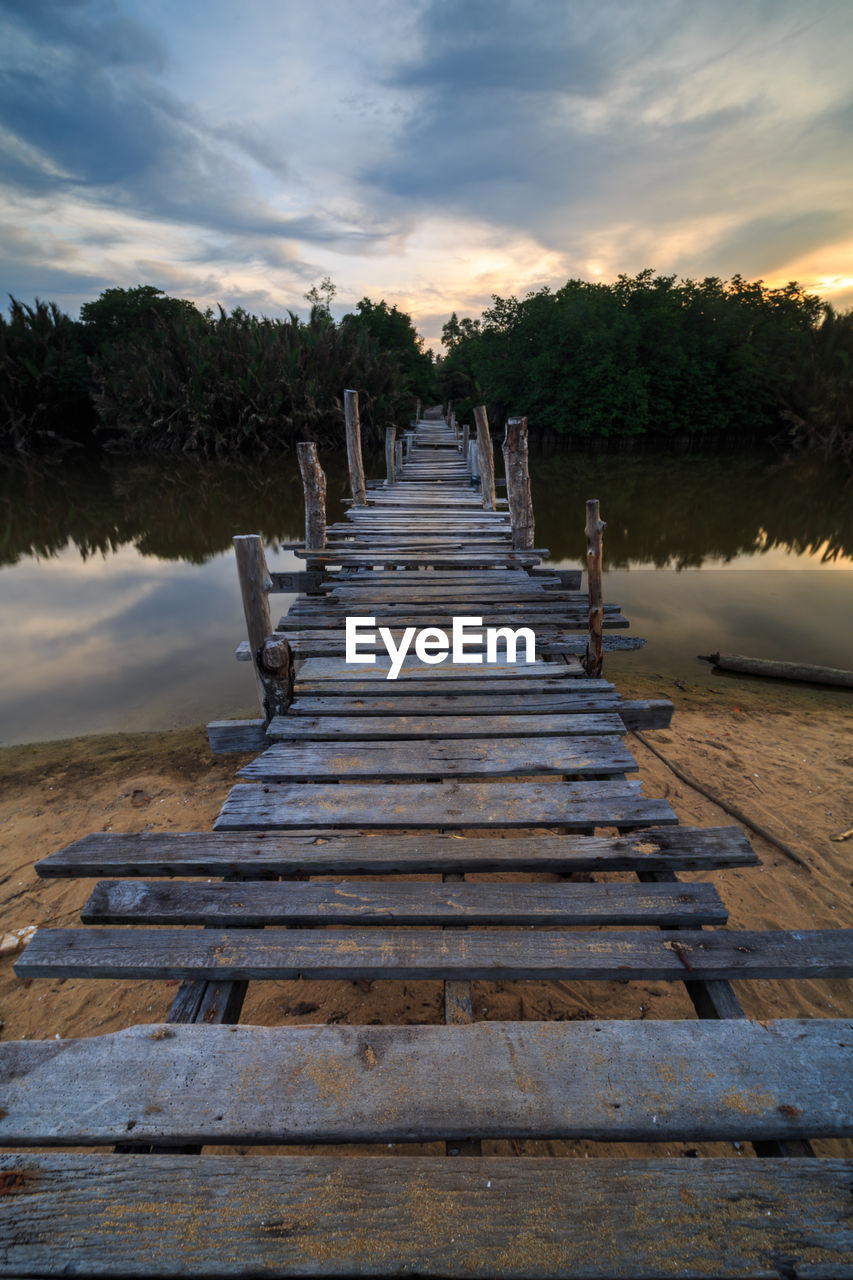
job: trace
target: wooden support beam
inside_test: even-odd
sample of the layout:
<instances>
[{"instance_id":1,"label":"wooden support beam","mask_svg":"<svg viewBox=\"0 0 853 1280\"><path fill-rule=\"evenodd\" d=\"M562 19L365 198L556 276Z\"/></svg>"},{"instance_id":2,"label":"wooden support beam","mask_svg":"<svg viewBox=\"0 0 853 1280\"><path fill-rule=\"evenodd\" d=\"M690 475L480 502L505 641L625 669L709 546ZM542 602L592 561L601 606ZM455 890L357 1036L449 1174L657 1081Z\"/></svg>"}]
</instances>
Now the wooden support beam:
<instances>
[{"instance_id":1,"label":"wooden support beam","mask_svg":"<svg viewBox=\"0 0 853 1280\"><path fill-rule=\"evenodd\" d=\"M528 462L528 425L526 417L515 417L507 420L503 447L507 492L512 530L513 547L522 549L534 546L534 516Z\"/></svg>"},{"instance_id":2,"label":"wooden support beam","mask_svg":"<svg viewBox=\"0 0 853 1280\"><path fill-rule=\"evenodd\" d=\"M347 450L350 486L353 503L358 506L367 506L367 498L362 456L358 396L357 390L345 390L344 394Z\"/></svg>"},{"instance_id":3,"label":"wooden support beam","mask_svg":"<svg viewBox=\"0 0 853 1280\"><path fill-rule=\"evenodd\" d=\"M584 665L587 675L598 678L601 674L603 663L603 610L602 587L603 535L606 524L600 519L598 498L586 501L587 572L589 599L589 637Z\"/></svg>"},{"instance_id":4,"label":"wooden support beam","mask_svg":"<svg viewBox=\"0 0 853 1280\"><path fill-rule=\"evenodd\" d=\"M282 636L273 640L273 628L270 615L268 595L272 585L264 554L262 539L259 535L238 535L233 538L243 605L262 715L267 723L274 715L283 714L292 701L293 689L292 663L288 643Z\"/></svg>"},{"instance_id":5,"label":"wooden support beam","mask_svg":"<svg viewBox=\"0 0 853 1280\"><path fill-rule=\"evenodd\" d=\"M494 511L497 506L494 475L494 460L493 449L485 405L475 406L474 412L477 434L477 457L481 481L483 497L483 507Z\"/></svg>"},{"instance_id":6,"label":"wooden support beam","mask_svg":"<svg viewBox=\"0 0 853 1280\"><path fill-rule=\"evenodd\" d=\"M395 448L397 431L395 426L386 427L385 438L385 452L386 474L388 483L393 483L395 479Z\"/></svg>"},{"instance_id":7,"label":"wooden support beam","mask_svg":"<svg viewBox=\"0 0 853 1280\"><path fill-rule=\"evenodd\" d=\"M315 442L299 442L296 446L303 486L305 509L305 550L323 550L326 545L326 477L318 458L317 446Z\"/></svg>"}]
</instances>

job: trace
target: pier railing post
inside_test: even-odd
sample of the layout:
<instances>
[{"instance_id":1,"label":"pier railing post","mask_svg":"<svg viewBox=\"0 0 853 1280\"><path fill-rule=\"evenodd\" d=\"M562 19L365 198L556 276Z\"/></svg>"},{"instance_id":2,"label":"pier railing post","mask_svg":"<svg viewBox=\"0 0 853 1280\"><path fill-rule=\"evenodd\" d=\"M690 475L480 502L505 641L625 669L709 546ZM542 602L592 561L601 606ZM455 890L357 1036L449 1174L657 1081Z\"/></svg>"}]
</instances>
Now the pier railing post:
<instances>
[{"instance_id":1,"label":"pier railing post","mask_svg":"<svg viewBox=\"0 0 853 1280\"><path fill-rule=\"evenodd\" d=\"M483 498L483 507L492 510L496 510L497 504L496 499L494 469L494 456L486 409L482 404L474 408L474 414L477 431L477 451Z\"/></svg>"},{"instance_id":2,"label":"pier railing post","mask_svg":"<svg viewBox=\"0 0 853 1280\"><path fill-rule=\"evenodd\" d=\"M415 421L415 425L420 420L421 414L421 401L418 397L416 404Z\"/></svg>"},{"instance_id":3,"label":"pier railing post","mask_svg":"<svg viewBox=\"0 0 853 1280\"><path fill-rule=\"evenodd\" d=\"M480 477L480 472L478 462L478 452L476 442L469 439L467 449L467 464L472 483L476 482Z\"/></svg>"},{"instance_id":4,"label":"pier railing post","mask_svg":"<svg viewBox=\"0 0 853 1280\"><path fill-rule=\"evenodd\" d=\"M396 426L388 426L385 432L385 453L386 475L388 483L393 483L395 478L395 456Z\"/></svg>"},{"instance_id":5,"label":"pier railing post","mask_svg":"<svg viewBox=\"0 0 853 1280\"><path fill-rule=\"evenodd\" d=\"M249 645L263 718L267 724L273 716L283 714L292 701L292 660L289 646L284 636L274 636L271 621L268 596L272 585L264 554L262 538L258 535L241 535L233 538L244 613L248 633Z\"/></svg>"},{"instance_id":6,"label":"pier railing post","mask_svg":"<svg viewBox=\"0 0 853 1280\"><path fill-rule=\"evenodd\" d=\"M326 477L318 458L317 446L315 442L299 442L296 447L304 491L305 515L305 550L324 550L326 545ZM313 567L309 560L307 568Z\"/></svg>"},{"instance_id":7,"label":"pier railing post","mask_svg":"<svg viewBox=\"0 0 853 1280\"><path fill-rule=\"evenodd\" d=\"M344 395L345 406L346 438L350 486L352 498L356 506L367 506L367 497L362 455L358 395L357 390L345 390Z\"/></svg>"},{"instance_id":8,"label":"pier railing post","mask_svg":"<svg viewBox=\"0 0 853 1280\"><path fill-rule=\"evenodd\" d=\"M462 432L461 452L463 457L467 462L470 431L470 426L467 422L463 424Z\"/></svg>"},{"instance_id":9,"label":"pier railing post","mask_svg":"<svg viewBox=\"0 0 853 1280\"><path fill-rule=\"evenodd\" d=\"M602 585L603 535L606 524L600 519L598 498L586 501L586 525L588 593L589 597L589 636L584 662L584 667L587 675L594 678L601 677L603 662L603 608Z\"/></svg>"},{"instance_id":10,"label":"pier railing post","mask_svg":"<svg viewBox=\"0 0 853 1280\"><path fill-rule=\"evenodd\" d=\"M395 475L402 470L403 462L403 442L401 437L398 437L395 444Z\"/></svg>"},{"instance_id":11,"label":"pier railing post","mask_svg":"<svg viewBox=\"0 0 853 1280\"><path fill-rule=\"evenodd\" d=\"M526 417L515 417L507 420L503 445L503 451L509 508L512 530L513 547L517 549L533 548L534 544L534 516L528 462L528 425Z\"/></svg>"}]
</instances>

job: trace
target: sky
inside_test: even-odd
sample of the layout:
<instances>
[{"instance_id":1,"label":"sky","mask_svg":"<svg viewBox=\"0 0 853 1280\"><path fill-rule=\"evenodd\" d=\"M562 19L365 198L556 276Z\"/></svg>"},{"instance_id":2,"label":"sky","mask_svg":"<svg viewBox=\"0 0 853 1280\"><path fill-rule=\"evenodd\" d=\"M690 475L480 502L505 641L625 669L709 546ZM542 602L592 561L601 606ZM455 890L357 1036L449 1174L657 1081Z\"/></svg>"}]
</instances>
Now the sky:
<instances>
[{"instance_id":1,"label":"sky","mask_svg":"<svg viewBox=\"0 0 853 1280\"><path fill-rule=\"evenodd\" d=\"M832 0L0 0L0 294L53 300L71 314L107 287L151 284L203 306L241 307L262 315L307 314L306 291L329 276L338 288L332 314L341 315L365 296L402 307L434 349L449 314L478 315L494 296L520 295L573 278L608 281L649 267L666 276L764 279L772 287L794 279L843 310L853 305L853 1Z\"/></svg>"}]
</instances>

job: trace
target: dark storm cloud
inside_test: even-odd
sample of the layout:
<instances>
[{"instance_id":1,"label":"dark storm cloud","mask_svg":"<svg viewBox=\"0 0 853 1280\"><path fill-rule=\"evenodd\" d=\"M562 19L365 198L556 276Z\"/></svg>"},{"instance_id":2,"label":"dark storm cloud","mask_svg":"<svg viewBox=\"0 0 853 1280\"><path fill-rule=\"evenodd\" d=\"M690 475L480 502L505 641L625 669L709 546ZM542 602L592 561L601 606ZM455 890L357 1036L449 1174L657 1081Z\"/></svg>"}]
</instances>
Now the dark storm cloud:
<instances>
[{"instance_id":1,"label":"dark storm cloud","mask_svg":"<svg viewBox=\"0 0 853 1280\"><path fill-rule=\"evenodd\" d=\"M11 28L10 55L0 75L0 123L14 141L0 153L0 177L17 190L33 195L54 191L83 195L132 213L199 225L215 230L258 237L284 236L329 244L367 242L372 233L340 226L336 220L313 214L295 218L282 217L258 196L250 169L255 164L280 178L287 167L284 155L247 122L209 130L189 106L158 84L154 74L165 64L165 51L142 25L119 15L113 4L92 0L39 1L33 4L5 3L2 10Z\"/></svg>"},{"instance_id":2,"label":"dark storm cloud","mask_svg":"<svg viewBox=\"0 0 853 1280\"><path fill-rule=\"evenodd\" d=\"M594 245L596 225L627 223L661 228L726 210L745 220L742 233L732 232L731 247L751 248L770 201L791 177L791 125L778 123L778 104L766 96L766 80L749 78L750 65L764 71L770 58L784 58L835 9L819 0L806 16L794 0L762 0L750 7L728 0L704 6L669 0L650 5L618 0L591 5L549 3L545 0L478 0L461 6L450 0L431 0L423 11L409 63L396 70L392 81L419 93L418 107L395 148L366 177L396 201L442 208L534 234L551 247L571 253L578 237ZM819 165L828 145L829 122L816 122L809 139L809 110L801 123L810 164ZM796 238L778 228L773 243L796 250ZM767 178L763 193L754 182L759 169Z\"/></svg>"}]
</instances>

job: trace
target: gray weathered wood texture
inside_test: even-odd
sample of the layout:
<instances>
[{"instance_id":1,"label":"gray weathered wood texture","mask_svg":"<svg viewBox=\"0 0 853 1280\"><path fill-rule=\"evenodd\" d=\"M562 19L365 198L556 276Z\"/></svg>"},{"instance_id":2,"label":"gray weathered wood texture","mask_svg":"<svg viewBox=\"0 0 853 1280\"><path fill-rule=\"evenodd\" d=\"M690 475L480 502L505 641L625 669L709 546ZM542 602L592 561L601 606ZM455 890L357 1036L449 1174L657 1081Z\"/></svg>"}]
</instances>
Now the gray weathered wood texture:
<instances>
[{"instance_id":1,"label":"gray weathered wood texture","mask_svg":"<svg viewBox=\"0 0 853 1280\"><path fill-rule=\"evenodd\" d=\"M728 1023L628 1021L430 1026L174 1027L146 1025L91 1039L0 1043L0 1070L5 1080L0 1145L111 1143L124 1140L211 1143L424 1141L475 1134L481 1138L581 1138L618 1141L713 1140L846 1136L853 1133L853 1024L843 1019Z\"/></svg>"},{"instance_id":2,"label":"gray weathered wood texture","mask_svg":"<svg viewBox=\"0 0 853 1280\"><path fill-rule=\"evenodd\" d=\"M584 830L594 825L632 828L678 821L667 801L638 795L631 782L592 780L582 783L569 783L556 780L538 783L505 782L500 784L449 781L445 783L392 783L366 787L357 783L241 784L231 790L214 825L215 831L283 827L396 828L498 828L558 826L567 830Z\"/></svg>"},{"instance_id":3,"label":"gray weathered wood texture","mask_svg":"<svg viewBox=\"0 0 853 1280\"><path fill-rule=\"evenodd\" d=\"M416 834L368 835L325 829L318 833L168 832L129 833L99 832L81 838L35 863L39 876L218 876L241 873L250 876L347 873L537 871L558 873L635 870L700 870L757 865L758 859L739 827L697 828L673 826L647 829L621 836L543 835L472 837L446 835L434 830Z\"/></svg>"},{"instance_id":4,"label":"gray weathered wood texture","mask_svg":"<svg viewBox=\"0 0 853 1280\"><path fill-rule=\"evenodd\" d=\"M572 715L527 715L435 716L417 714L396 716L338 716L330 715L318 716L286 715L271 722L268 732L271 739L315 742L370 739L385 741L398 737L413 741L436 739L469 739L500 740L516 738L616 734L624 732L624 723L618 712L600 713L579 712ZM267 745L265 736L258 745L261 750Z\"/></svg>"},{"instance_id":5,"label":"gray weathered wood texture","mask_svg":"<svg viewBox=\"0 0 853 1280\"><path fill-rule=\"evenodd\" d=\"M0 1167L5 1212L0 1216L0 1273L11 1277L68 1274L117 1278L174 1274L194 1277L412 1275L462 1280L554 1280L647 1280L651 1277L737 1277L752 1280L798 1276L815 1280L849 1280L853 1273L853 1235L848 1214L852 1161L650 1160L477 1159L286 1157L47 1155L4 1155Z\"/></svg>"},{"instance_id":6,"label":"gray weathered wood texture","mask_svg":"<svg viewBox=\"0 0 853 1280\"><path fill-rule=\"evenodd\" d=\"M226 927L315 924L434 924L465 926L470 924L535 925L655 925L673 927L726 923L727 912L715 888L709 884L523 884L391 882L279 883L250 882L210 884L129 880L99 882L80 914L85 923L111 924L216 925Z\"/></svg>"},{"instance_id":7,"label":"gray weathered wood texture","mask_svg":"<svg viewBox=\"0 0 853 1280\"><path fill-rule=\"evenodd\" d=\"M409 741L402 739L391 741L276 743L237 773L240 778L267 781L292 781L309 778L315 781L363 778L378 780L417 779L426 776L460 777L538 775L608 777L638 769L632 754L617 736L594 736L491 739L481 738Z\"/></svg>"},{"instance_id":8,"label":"gray weathered wood texture","mask_svg":"<svg viewBox=\"0 0 853 1280\"><path fill-rule=\"evenodd\" d=\"M14 966L19 977L198 978L240 980L305 978L310 979L369 979L598 980L685 981L849 977L853 976L853 930L772 931L629 931L513 930L486 927L466 931L426 928L412 930L389 928L381 934L372 929L244 929L106 928L39 928Z\"/></svg>"}]
</instances>

